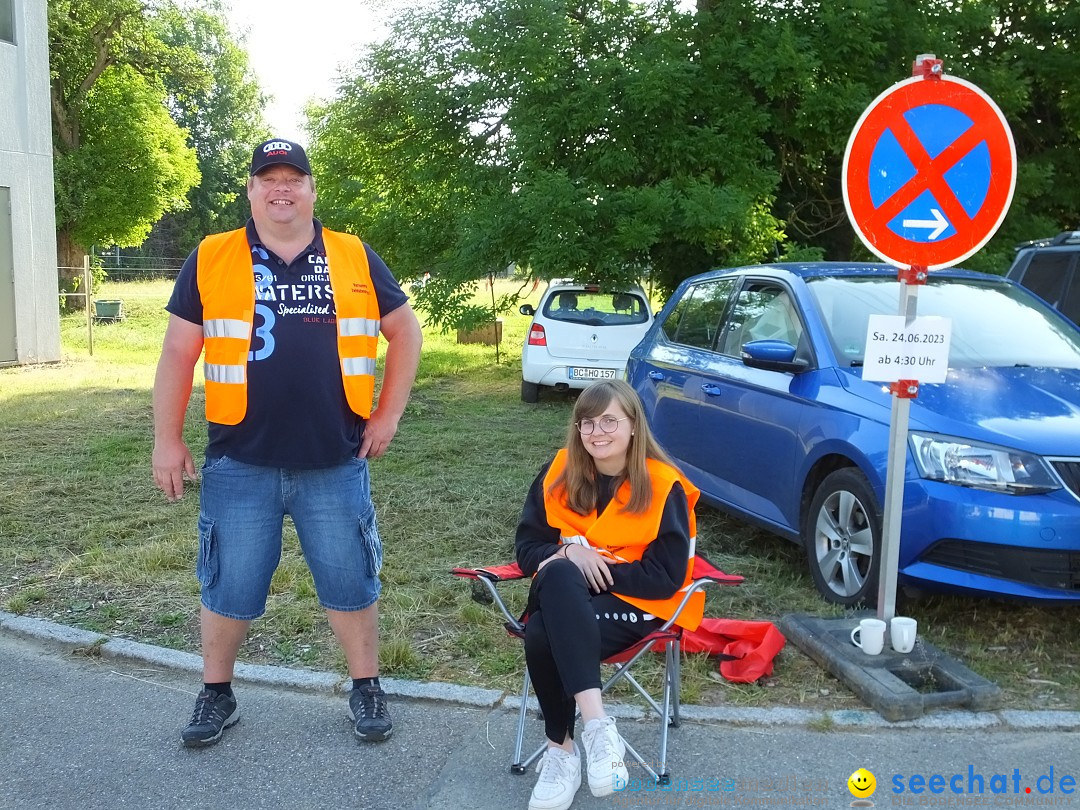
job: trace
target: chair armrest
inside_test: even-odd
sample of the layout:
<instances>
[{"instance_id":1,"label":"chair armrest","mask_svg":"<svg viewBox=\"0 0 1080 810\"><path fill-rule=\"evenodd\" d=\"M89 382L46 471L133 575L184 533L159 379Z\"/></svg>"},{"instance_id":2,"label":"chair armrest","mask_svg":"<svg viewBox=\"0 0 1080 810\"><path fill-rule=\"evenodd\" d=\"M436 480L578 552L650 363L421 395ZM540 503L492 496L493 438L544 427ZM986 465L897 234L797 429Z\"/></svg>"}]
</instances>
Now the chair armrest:
<instances>
[{"instance_id":1,"label":"chair armrest","mask_svg":"<svg viewBox=\"0 0 1080 810\"><path fill-rule=\"evenodd\" d=\"M452 574L463 578L484 579L495 582L508 581L525 578L524 574L516 562L514 563L476 568L452 568Z\"/></svg>"},{"instance_id":2,"label":"chair armrest","mask_svg":"<svg viewBox=\"0 0 1080 810\"><path fill-rule=\"evenodd\" d=\"M701 554L696 554L691 574L693 581L686 591L671 619L667 620L657 632L666 631L673 625L693 594L699 590L710 585L740 585L744 580L744 576L728 574L717 568Z\"/></svg>"},{"instance_id":3,"label":"chair armrest","mask_svg":"<svg viewBox=\"0 0 1080 810\"><path fill-rule=\"evenodd\" d=\"M709 577L705 577L693 581L686 591L678 606L671 617L659 628L657 632L667 631L671 626L675 624L677 619L693 594L705 587L712 584L732 584L730 583L724 583Z\"/></svg>"},{"instance_id":4,"label":"chair armrest","mask_svg":"<svg viewBox=\"0 0 1080 810\"><path fill-rule=\"evenodd\" d=\"M511 614L498 592L496 586L500 582L520 580L526 578L516 562L508 564L478 568L452 568L452 573L456 576L474 581L474 589L473 596L474 600L495 604L507 621L507 630L513 633L521 633L524 629L523 623ZM483 588L478 594L475 586L478 582ZM477 598L486 591L487 599Z\"/></svg>"}]
</instances>

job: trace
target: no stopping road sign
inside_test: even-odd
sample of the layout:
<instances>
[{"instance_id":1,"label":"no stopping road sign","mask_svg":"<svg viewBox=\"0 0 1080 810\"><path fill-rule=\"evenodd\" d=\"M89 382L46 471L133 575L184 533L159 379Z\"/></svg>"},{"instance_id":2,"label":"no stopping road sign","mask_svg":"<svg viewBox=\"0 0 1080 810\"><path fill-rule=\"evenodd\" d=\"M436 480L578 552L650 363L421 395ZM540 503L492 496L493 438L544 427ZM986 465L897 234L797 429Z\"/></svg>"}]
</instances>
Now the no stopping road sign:
<instances>
[{"instance_id":1,"label":"no stopping road sign","mask_svg":"<svg viewBox=\"0 0 1080 810\"><path fill-rule=\"evenodd\" d=\"M1016 176L1015 147L1010 129L997 105L980 88L950 75L933 78L914 77L893 85L872 102L857 122L846 149L843 168L843 193L848 216L860 238L872 252L899 268L918 264L933 270L952 266L971 256L987 242L1003 221L1012 199Z\"/></svg>"}]
</instances>

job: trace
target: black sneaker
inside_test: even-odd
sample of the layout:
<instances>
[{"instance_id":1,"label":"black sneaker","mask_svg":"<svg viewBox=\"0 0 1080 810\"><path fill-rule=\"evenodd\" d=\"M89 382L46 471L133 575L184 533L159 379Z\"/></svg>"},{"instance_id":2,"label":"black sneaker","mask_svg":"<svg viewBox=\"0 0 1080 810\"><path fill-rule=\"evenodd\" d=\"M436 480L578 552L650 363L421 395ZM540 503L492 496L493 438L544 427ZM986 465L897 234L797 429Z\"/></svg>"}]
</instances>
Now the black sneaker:
<instances>
[{"instance_id":1,"label":"black sneaker","mask_svg":"<svg viewBox=\"0 0 1080 810\"><path fill-rule=\"evenodd\" d=\"M186 747L202 747L215 744L221 737L224 730L237 723L240 718L237 702L233 696L221 694L205 689L198 694L192 718L187 727L182 730L181 739Z\"/></svg>"},{"instance_id":2,"label":"black sneaker","mask_svg":"<svg viewBox=\"0 0 1080 810\"><path fill-rule=\"evenodd\" d=\"M382 689L376 686L367 686L351 690L349 696L349 717L355 721L354 734L360 741L384 741L392 735L393 726L386 702L386 696Z\"/></svg>"}]
</instances>

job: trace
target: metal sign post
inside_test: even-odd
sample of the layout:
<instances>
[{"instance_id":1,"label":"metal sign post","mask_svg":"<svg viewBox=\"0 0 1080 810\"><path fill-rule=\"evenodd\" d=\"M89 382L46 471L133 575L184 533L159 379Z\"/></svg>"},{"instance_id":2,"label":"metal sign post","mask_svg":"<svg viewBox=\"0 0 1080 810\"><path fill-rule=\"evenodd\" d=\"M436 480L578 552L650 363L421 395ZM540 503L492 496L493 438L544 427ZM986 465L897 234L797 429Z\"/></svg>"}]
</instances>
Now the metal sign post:
<instances>
[{"instance_id":1,"label":"metal sign post","mask_svg":"<svg viewBox=\"0 0 1080 810\"><path fill-rule=\"evenodd\" d=\"M888 623L895 614L896 584L899 560L900 533L903 502L907 441L911 399L917 396L919 382L914 379L898 379L889 386L892 397L886 483L886 495L884 504L881 560L878 587L877 616ZM925 283L926 268L911 268L899 273L900 283L899 313L908 327L914 322L917 310L918 285Z\"/></svg>"},{"instance_id":2,"label":"metal sign post","mask_svg":"<svg viewBox=\"0 0 1080 810\"><path fill-rule=\"evenodd\" d=\"M998 106L978 88L962 80L944 75L942 61L927 53L916 58L911 77L884 91L864 112L851 135L844 158L842 186L848 217L861 240L871 251L899 269L899 312L889 329L874 320L889 316L871 316L862 379L890 382L892 401L879 571L877 617L889 621L894 617L899 557L910 406L921 382L946 382L951 324L939 318L917 318L918 287L925 284L930 271L952 266L977 252L994 234L1006 215L1016 183L1015 148L1010 130Z\"/></svg>"}]
</instances>

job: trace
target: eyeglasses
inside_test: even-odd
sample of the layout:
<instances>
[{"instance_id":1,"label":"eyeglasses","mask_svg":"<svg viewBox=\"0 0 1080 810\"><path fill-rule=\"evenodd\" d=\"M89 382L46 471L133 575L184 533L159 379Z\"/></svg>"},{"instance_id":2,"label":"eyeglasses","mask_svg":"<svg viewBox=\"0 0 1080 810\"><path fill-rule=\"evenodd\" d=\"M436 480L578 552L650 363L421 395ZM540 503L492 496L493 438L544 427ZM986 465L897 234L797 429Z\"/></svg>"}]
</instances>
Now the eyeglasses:
<instances>
[{"instance_id":1,"label":"eyeglasses","mask_svg":"<svg viewBox=\"0 0 1080 810\"><path fill-rule=\"evenodd\" d=\"M633 418L629 417L617 418L606 414L597 420L585 418L575 423L580 434L583 435L591 435L598 425L601 431L607 434L614 433L618 428L620 422Z\"/></svg>"}]
</instances>

